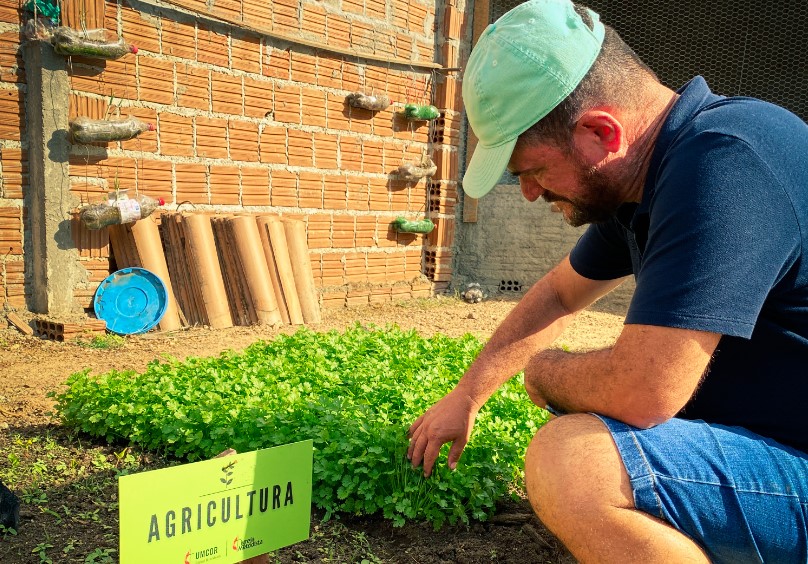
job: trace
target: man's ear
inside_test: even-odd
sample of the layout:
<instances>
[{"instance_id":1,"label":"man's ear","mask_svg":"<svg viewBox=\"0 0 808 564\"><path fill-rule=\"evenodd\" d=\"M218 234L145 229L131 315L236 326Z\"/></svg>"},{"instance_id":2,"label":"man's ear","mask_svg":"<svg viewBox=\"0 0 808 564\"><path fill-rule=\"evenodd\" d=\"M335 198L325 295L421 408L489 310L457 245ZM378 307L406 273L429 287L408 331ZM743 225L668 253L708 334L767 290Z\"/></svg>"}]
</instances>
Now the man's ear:
<instances>
[{"instance_id":1,"label":"man's ear","mask_svg":"<svg viewBox=\"0 0 808 564\"><path fill-rule=\"evenodd\" d=\"M575 145L582 154L595 162L599 162L605 158L611 153L618 153L622 148L624 129L620 121L611 113L600 110L589 110L583 114L576 123L573 137Z\"/></svg>"}]
</instances>

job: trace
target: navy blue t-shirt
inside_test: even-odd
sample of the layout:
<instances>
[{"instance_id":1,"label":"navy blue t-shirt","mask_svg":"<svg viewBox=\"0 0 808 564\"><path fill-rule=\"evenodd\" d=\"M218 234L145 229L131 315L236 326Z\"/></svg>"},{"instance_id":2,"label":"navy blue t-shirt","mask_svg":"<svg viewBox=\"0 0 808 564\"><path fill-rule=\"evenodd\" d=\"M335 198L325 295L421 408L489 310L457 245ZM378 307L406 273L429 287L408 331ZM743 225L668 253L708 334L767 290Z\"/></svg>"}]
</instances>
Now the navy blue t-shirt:
<instances>
[{"instance_id":1,"label":"navy blue t-shirt","mask_svg":"<svg viewBox=\"0 0 808 564\"><path fill-rule=\"evenodd\" d=\"M808 246L808 126L791 112L757 99L715 96L701 77L696 77L680 90L681 95L666 120L655 144L641 203L623 205L612 221L590 226L572 251L571 263L576 272L590 279L608 280L634 273L637 286L626 317L627 324L642 324L708 331L723 334L706 378L679 416L742 427L808 452L808 256L803 252Z\"/></svg>"}]
</instances>

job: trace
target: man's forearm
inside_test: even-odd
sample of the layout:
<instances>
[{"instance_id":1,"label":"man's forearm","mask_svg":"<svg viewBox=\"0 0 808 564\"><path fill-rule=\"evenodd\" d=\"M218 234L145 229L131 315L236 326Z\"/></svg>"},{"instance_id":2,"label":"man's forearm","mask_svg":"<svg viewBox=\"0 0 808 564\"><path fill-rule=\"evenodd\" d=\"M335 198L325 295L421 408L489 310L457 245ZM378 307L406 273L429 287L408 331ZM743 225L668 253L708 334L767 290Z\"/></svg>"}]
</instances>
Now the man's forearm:
<instances>
[{"instance_id":1,"label":"man's forearm","mask_svg":"<svg viewBox=\"0 0 808 564\"><path fill-rule=\"evenodd\" d=\"M608 349L579 353L570 353L553 349L548 349L537 354L531 359L525 374L525 384L534 400L540 398L555 411L566 413L591 412L603 413L610 386L608 377L603 373L608 367L607 361L612 349Z\"/></svg>"}]
</instances>

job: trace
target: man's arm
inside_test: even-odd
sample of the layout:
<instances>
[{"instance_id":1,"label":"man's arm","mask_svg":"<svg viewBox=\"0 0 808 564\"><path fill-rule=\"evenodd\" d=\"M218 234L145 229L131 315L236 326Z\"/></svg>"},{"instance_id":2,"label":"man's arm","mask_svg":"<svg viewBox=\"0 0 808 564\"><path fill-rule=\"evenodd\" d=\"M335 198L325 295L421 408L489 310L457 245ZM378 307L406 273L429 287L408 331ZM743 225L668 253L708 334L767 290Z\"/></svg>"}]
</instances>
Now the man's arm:
<instances>
[{"instance_id":1,"label":"man's arm","mask_svg":"<svg viewBox=\"0 0 808 564\"><path fill-rule=\"evenodd\" d=\"M474 420L481 406L503 383L522 370L533 356L550 345L563 330L577 312L616 287L622 280L598 281L590 280L576 273L566 258L533 286L501 324L454 389L414 422L409 431L411 437L408 455L414 467L423 462L425 475L429 477L441 446L448 442L452 443L448 459L449 467L454 468L470 436Z\"/></svg>"},{"instance_id":2,"label":"man's arm","mask_svg":"<svg viewBox=\"0 0 808 564\"><path fill-rule=\"evenodd\" d=\"M532 358L525 369L525 384L532 399L541 405L546 403L565 412L592 412L608 416L639 428L647 428L665 421L675 415L687 402L697 388L720 338L720 334L693 330L643 325L626 325L614 346L607 349L579 354L570 354L553 350L539 353Z\"/></svg>"}]
</instances>

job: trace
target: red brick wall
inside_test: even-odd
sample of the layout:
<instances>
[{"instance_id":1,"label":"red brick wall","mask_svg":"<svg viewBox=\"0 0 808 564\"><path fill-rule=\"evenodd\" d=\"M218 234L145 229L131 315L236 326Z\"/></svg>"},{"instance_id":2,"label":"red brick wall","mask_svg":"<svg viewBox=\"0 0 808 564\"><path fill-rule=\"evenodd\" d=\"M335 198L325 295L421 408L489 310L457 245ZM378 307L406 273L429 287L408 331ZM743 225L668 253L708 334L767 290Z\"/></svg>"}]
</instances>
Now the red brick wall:
<instances>
[{"instance_id":1,"label":"red brick wall","mask_svg":"<svg viewBox=\"0 0 808 564\"><path fill-rule=\"evenodd\" d=\"M70 159L70 186L77 203L98 202L117 181L121 188L165 198L170 207L283 214L306 220L315 282L327 307L429 294L446 286L451 274L460 133L458 73L431 70L433 66L459 67L458 53L467 18L453 0L437 3L418 0L172 0L181 10L138 12L124 0L77 0L87 8L64 13L64 24L80 28L79 17L92 17L90 24L119 32L140 51L112 62L75 58L69 63L71 117L135 116L157 127L128 142L73 147ZM23 226L22 199L27 180L22 84L25 77L19 52L19 10L0 6L0 19L10 31L0 34L0 254L7 255L2 272L6 296L16 308L24 303L21 271ZM90 274L91 286L78 292L79 299L88 307L95 286L109 268L107 237L76 235L76 244ZM418 162L425 153L439 165L436 176L409 186L390 178L390 173L406 162ZM354 91L387 93L394 105L378 114L346 106L344 96ZM417 219L427 214L437 226L429 236L397 234L388 227L397 214ZM443 115L435 123L407 122L398 113L407 102L437 104ZM362 53L370 58L330 51L316 44ZM302 43L282 40L279 36L299 38Z\"/></svg>"}]
</instances>

